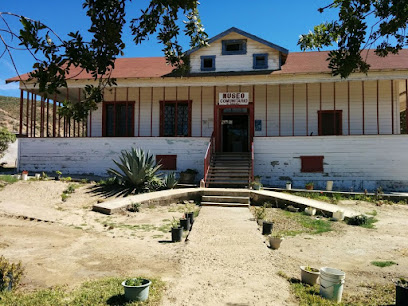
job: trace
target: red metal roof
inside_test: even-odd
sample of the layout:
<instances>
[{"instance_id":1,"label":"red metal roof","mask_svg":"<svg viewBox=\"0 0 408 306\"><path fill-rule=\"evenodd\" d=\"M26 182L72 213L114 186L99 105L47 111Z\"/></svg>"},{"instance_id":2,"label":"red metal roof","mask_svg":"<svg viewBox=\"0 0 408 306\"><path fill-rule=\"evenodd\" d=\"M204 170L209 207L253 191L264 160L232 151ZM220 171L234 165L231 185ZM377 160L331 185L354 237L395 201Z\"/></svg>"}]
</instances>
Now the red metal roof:
<instances>
[{"instance_id":1,"label":"red metal roof","mask_svg":"<svg viewBox=\"0 0 408 306\"><path fill-rule=\"evenodd\" d=\"M148 57L144 58L120 58L115 61L115 68L111 76L118 79L127 78L154 78L163 77L172 72L173 68L167 64L164 57ZM327 67L328 63L326 60L328 56L328 51L320 52L292 52L288 54L286 61L281 70L272 72L272 74L292 74L315 73L330 73L330 69ZM370 70L408 70L408 49L403 49L396 55L389 55L384 58L379 57L374 54L374 50L369 50L368 53L367 61L371 66ZM90 73L80 72L80 68L72 68L70 74L74 76L73 80L93 79ZM19 77L14 77L6 80L6 83L20 81ZM22 80L28 80L28 74L21 75Z\"/></svg>"}]
</instances>

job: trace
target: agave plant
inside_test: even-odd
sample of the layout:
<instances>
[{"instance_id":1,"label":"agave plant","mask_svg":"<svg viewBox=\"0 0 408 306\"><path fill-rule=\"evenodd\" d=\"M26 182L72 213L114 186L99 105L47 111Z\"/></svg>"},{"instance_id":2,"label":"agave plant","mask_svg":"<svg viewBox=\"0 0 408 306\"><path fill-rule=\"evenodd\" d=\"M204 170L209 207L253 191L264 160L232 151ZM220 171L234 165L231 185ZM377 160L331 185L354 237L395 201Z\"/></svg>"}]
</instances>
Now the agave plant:
<instances>
[{"instance_id":1,"label":"agave plant","mask_svg":"<svg viewBox=\"0 0 408 306\"><path fill-rule=\"evenodd\" d=\"M112 160L120 170L112 169L113 168L108 169L108 173L113 175L117 177L118 181L121 181L124 185L132 187L139 190L144 188L151 182L155 180L161 175L156 173L160 168L162 164L156 164L153 157L149 152L145 153L142 149L136 149L132 148L131 151L122 151L120 158L119 156L120 161Z\"/></svg>"},{"instance_id":2,"label":"agave plant","mask_svg":"<svg viewBox=\"0 0 408 306\"><path fill-rule=\"evenodd\" d=\"M172 172L168 174L164 177L164 187L167 189L171 189L175 188L178 183L178 181L175 176L175 174L176 173Z\"/></svg>"}]
</instances>

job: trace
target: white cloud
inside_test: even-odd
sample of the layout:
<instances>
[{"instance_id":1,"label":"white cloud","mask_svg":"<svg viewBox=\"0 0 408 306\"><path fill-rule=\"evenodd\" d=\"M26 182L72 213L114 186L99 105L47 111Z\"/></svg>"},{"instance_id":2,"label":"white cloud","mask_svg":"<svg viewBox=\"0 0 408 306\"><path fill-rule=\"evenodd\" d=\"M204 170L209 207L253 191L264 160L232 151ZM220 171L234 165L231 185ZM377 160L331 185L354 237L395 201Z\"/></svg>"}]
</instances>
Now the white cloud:
<instances>
[{"instance_id":1,"label":"white cloud","mask_svg":"<svg viewBox=\"0 0 408 306\"><path fill-rule=\"evenodd\" d=\"M19 84L18 82L8 83L10 84L5 84L5 80L0 78L0 91L4 91L13 90L19 89Z\"/></svg>"}]
</instances>

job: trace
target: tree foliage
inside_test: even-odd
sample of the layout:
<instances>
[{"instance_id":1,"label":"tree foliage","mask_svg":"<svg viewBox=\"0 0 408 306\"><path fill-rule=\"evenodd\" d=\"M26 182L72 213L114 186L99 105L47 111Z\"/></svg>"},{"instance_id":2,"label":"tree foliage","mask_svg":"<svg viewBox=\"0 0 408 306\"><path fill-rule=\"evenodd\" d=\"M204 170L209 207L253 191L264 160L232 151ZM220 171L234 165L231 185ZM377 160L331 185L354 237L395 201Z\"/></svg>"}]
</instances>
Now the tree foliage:
<instances>
[{"instance_id":1,"label":"tree foliage","mask_svg":"<svg viewBox=\"0 0 408 306\"><path fill-rule=\"evenodd\" d=\"M9 144L14 142L16 140L16 136L5 128L0 128L0 158L4 156L5 152L8 148Z\"/></svg>"},{"instance_id":2,"label":"tree foliage","mask_svg":"<svg viewBox=\"0 0 408 306\"><path fill-rule=\"evenodd\" d=\"M75 77L71 71L73 67L80 67L84 71L91 74L97 85L86 85L79 104L69 101L62 101L61 115L78 120L85 118L90 110L96 110L98 102L103 101L103 89L107 86L116 85L116 80L110 76L115 66L115 60L122 55L125 46L122 37L125 22L127 0L84 0L83 7L92 24L87 31L91 34L91 39L87 42L79 31L68 33L68 39L63 39L43 22L7 12L0 12L0 17L3 22L3 29L0 25L0 40L3 44L4 50L0 55L8 54L15 67L13 52L19 49L23 49L29 52L35 60L33 67L34 71L29 74L30 79L38 86L40 93L46 97L55 93L59 93L61 88L67 87L67 79ZM185 58L177 38L180 34L179 18L181 13L185 18L184 23L184 31L191 39L190 46L195 47L207 44L207 36L201 24L198 9L199 2L195 0L168 1L164 0L150 0L148 7L132 20L130 25L136 44L140 44L151 35L157 32L157 38L164 46L164 53L169 64L178 69L182 69ZM6 18L20 18L22 28L18 33L12 29ZM13 39L18 40L18 48L12 44Z\"/></svg>"},{"instance_id":3,"label":"tree foliage","mask_svg":"<svg viewBox=\"0 0 408 306\"><path fill-rule=\"evenodd\" d=\"M338 20L328 22L315 26L313 30L308 33L300 36L298 43L303 51L310 49L320 49L324 47L336 45L336 49L329 52L329 67L332 71L333 75L339 75L343 78L347 78L352 73L358 71L367 73L370 67L362 53L363 49L369 49L375 47L375 52L378 56L385 57L390 53L395 54L404 47L408 45L407 27L408 19L408 0L334 0L328 5L319 9L319 12L323 13L327 10L338 10Z\"/></svg>"}]
</instances>

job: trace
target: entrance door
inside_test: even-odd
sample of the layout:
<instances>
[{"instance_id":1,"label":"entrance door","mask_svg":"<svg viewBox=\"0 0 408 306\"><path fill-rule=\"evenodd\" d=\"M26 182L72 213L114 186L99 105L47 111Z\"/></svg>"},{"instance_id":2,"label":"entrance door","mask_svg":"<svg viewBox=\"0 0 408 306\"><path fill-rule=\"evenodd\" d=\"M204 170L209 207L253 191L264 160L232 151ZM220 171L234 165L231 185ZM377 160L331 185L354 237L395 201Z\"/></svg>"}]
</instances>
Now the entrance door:
<instances>
[{"instance_id":1,"label":"entrance door","mask_svg":"<svg viewBox=\"0 0 408 306\"><path fill-rule=\"evenodd\" d=\"M223 113L221 122L222 130L222 152L249 152L249 140L248 136L249 124L249 118L248 114L238 114L240 113L232 114L227 114Z\"/></svg>"}]
</instances>

